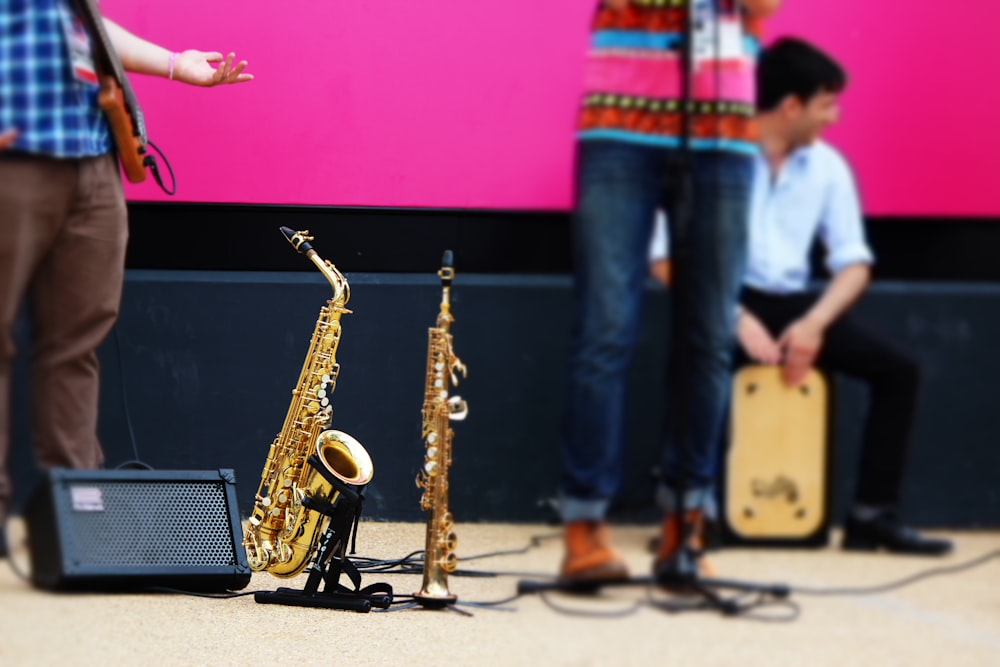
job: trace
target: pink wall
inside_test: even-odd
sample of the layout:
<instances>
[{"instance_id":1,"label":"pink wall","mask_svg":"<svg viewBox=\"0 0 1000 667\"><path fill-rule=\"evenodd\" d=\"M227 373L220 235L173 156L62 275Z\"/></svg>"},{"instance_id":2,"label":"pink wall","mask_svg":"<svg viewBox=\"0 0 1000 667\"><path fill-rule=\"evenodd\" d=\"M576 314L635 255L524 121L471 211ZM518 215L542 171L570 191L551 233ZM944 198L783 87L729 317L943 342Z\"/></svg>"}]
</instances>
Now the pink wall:
<instances>
[{"instance_id":1,"label":"pink wall","mask_svg":"<svg viewBox=\"0 0 1000 667\"><path fill-rule=\"evenodd\" d=\"M205 91L162 80L135 77L135 85L146 112L151 138L166 152L179 176L178 201L330 205L422 206L522 209L568 209L571 205L572 134L591 7L587 0L507 0L498 4L465 0L392 0L283 2L174 0L168 3L103 0L105 12L135 32L169 47L232 50L249 60L255 82ZM850 68L852 80L843 123L829 135L854 163L870 214L1000 215L999 132L987 120L1000 106L1000 89L981 54L1000 13L993 0L965 0L963 13L932 13L930 0L896 3L849 0L827 3L787 0L787 8L771 25L769 34L797 33L830 49ZM151 181L128 189L131 200L167 199ZM908 17L893 18L891 7L913 6ZM889 24L896 26L892 36L878 34Z\"/></svg>"}]
</instances>

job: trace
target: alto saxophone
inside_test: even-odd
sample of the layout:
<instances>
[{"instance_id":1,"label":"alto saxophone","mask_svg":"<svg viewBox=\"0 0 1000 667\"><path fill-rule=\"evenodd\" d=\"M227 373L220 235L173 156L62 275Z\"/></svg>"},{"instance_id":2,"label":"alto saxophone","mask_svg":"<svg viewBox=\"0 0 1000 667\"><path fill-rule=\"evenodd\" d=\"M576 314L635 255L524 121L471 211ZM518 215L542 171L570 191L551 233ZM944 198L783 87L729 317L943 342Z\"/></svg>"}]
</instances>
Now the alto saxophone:
<instances>
[{"instance_id":1,"label":"alto saxophone","mask_svg":"<svg viewBox=\"0 0 1000 667\"><path fill-rule=\"evenodd\" d=\"M449 508L448 493L449 489L448 474L452 459L453 431L449 421L464 419L469 411L466 402L458 396L449 396L449 386L459 384L458 376L466 377L467 369L453 351L450 327L454 319L451 313L450 300L451 284L455 274L453 266L452 252L448 250L444 254L441 268L438 273L442 284L442 299L435 327L429 328L429 341L425 382L425 395L422 411L422 436L426 446L424 464L416 479L417 486L423 489L420 508L430 512L427 524L422 588L413 597L424 606L443 606L458 599L448 589L447 576L457 568L457 538L454 531L454 520Z\"/></svg>"},{"instance_id":2,"label":"alto saxophone","mask_svg":"<svg viewBox=\"0 0 1000 667\"><path fill-rule=\"evenodd\" d=\"M338 479L350 485L365 485L372 479L373 467L369 454L357 440L343 432L329 429L333 414L331 400L339 371L336 355L341 333L340 317L352 312L345 307L351 295L346 277L328 260L322 259L311 246L308 231L297 232L282 226L281 231L297 251L304 254L318 267L333 288L333 295L321 309L283 427L271 445L255 498L254 508L248 520L243 541L251 570L266 570L276 577L292 577L303 571L315 553L321 536L330 518L308 507L311 499L334 505L340 494L307 460L314 453L324 467Z\"/></svg>"}]
</instances>

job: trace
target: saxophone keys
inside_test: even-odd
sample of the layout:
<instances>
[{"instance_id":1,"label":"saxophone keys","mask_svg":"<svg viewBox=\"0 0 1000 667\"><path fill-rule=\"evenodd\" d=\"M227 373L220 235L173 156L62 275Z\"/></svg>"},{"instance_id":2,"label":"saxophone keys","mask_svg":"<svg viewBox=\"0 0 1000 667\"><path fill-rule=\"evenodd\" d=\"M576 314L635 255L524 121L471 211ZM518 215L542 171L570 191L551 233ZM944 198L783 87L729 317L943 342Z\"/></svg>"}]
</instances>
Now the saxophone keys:
<instances>
[{"instance_id":1,"label":"saxophone keys","mask_svg":"<svg viewBox=\"0 0 1000 667\"><path fill-rule=\"evenodd\" d=\"M432 446L427 448L426 455L427 459L433 460L437 458L438 452L437 447Z\"/></svg>"},{"instance_id":2,"label":"saxophone keys","mask_svg":"<svg viewBox=\"0 0 1000 667\"><path fill-rule=\"evenodd\" d=\"M449 419L457 421L464 420L468 414L468 406L465 400L460 398L459 396L453 396L448 401Z\"/></svg>"},{"instance_id":3,"label":"saxophone keys","mask_svg":"<svg viewBox=\"0 0 1000 667\"><path fill-rule=\"evenodd\" d=\"M439 465L436 461L430 460L432 461L426 461L424 466L424 470L426 474L432 477L436 476L438 472Z\"/></svg>"},{"instance_id":4,"label":"saxophone keys","mask_svg":"<svg viewBox=\"0 0 1000 667\"><path fill-rule=\"evenodd\" d=\"M442 560L440 565L441 569L449 573L453 573L457 569L458 559L454 553L449 552Z\"/></svg>"}]
</instances>

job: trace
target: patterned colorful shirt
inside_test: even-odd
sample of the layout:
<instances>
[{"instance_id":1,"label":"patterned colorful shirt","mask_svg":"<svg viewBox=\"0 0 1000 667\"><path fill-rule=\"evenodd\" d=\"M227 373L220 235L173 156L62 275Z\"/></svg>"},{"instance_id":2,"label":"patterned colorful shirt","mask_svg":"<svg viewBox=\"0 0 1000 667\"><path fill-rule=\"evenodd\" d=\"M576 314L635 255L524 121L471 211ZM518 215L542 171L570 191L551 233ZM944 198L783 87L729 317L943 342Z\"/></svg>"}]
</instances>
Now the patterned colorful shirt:
<instances>
[{"instance_id":1,"label":"patterned colorful shirt","mask_svg":"<svg viewBox=\"0 0 1000 667\"><path fill-rule=\"evenodd\" d=\"M16 127L19 134L14 150L60 158L75 158L102 155L112 150L112 142L107 122L97 104L98 87L95 83L82 81L74 77L64 25L74 21L67 0L4 0L0 18L0 132Z\"/></svg>"},{"instance_id":2,"label":"patterned colorful shirt","mask_svg":"<svg viewBox=\"0 0 1000 667\"><path fill-rule=\"evenodd\" d=\"M601 5L595 15L590 52L586 67L585 92L578 136L582 139L611 139L665 147L681 147L684 130L684 31L689 11L695 28L693 74L688 80L691 103L690 148L706 150L726 150L754 153L756 131L753 120L755 110L754 67L759 44L735 0L632 0L623 11Z\"/></svg>"}]
</instances>

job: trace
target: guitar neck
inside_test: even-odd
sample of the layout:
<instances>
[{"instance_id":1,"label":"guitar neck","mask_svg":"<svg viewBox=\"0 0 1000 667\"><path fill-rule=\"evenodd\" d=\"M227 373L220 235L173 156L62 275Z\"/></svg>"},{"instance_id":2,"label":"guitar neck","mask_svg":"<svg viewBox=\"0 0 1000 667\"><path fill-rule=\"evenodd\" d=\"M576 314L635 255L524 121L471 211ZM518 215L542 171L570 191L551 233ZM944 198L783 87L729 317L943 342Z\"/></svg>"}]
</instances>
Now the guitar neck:
<instances>
[{"instance_id":1,"label":"guitar neck","mask_svg":"<svg viewBox=\"0 0 1000 667\"><path fill-rule=\"evenodd\" d=\"M102 16L96 5L94 0L75 0L83 19L97 40L99 48L97 54L102 65L117 82L122 90L126 106L134 122L136 131L144 144L148 141L144 117L133 89L118 55L105 28Z\"/></svg>"}]
</instances>

